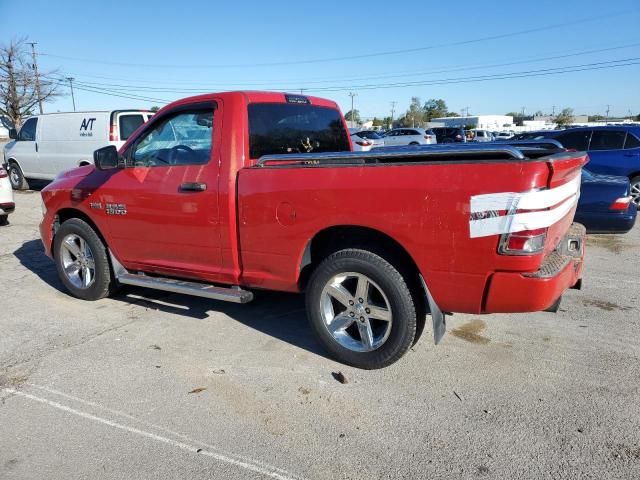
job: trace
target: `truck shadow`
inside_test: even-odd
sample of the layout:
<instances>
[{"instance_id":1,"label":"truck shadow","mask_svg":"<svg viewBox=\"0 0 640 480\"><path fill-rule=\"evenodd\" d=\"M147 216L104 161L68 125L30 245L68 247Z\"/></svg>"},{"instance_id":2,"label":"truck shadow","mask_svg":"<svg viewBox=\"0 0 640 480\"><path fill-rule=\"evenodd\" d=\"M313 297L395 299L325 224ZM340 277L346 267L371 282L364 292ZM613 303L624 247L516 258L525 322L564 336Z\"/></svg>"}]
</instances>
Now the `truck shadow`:
<instances>
[{"instance_id":1,"label":"truck shadow","mask_svg":"<svg viewBox=\"0 0 640 480\"><path fill-rule=\"evenodd\" d=\"M219 312L248 327L275 338L318 355L327 356L313 334L307 322L303 295L264 291L254 291L254 301L244 305L222 302L184 295L136 287L125 287L112 296L111 300L172 314L184 316L203 321L211 317L210 312ZM68 294L57 273L55 265L45 254L40 240L29 240L13 252L23 266L34 273L44 282L61 293Z\"/></svg>"}]
</instances>

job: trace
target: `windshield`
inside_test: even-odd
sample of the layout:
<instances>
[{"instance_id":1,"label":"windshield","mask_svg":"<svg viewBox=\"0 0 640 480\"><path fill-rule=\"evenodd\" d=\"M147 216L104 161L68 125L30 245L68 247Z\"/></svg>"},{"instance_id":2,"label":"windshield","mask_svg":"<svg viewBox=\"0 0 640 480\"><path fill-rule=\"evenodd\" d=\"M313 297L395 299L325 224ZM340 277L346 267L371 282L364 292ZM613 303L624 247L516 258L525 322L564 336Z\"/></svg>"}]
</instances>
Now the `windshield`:
<instances>
[{"instance_id":1,"label":"windshield","mask_svg":"<svg viewBox=\"0 0 640 480\"><path fill-rule=\"evenodd\" d=\"M264 155L275 154L350 151L350 146L347 133L344 128L342 117L337 109L303 104L265 103L255 103L248 106L249 126L250 158L256 159Z\"/></svg>"}]
</instances>

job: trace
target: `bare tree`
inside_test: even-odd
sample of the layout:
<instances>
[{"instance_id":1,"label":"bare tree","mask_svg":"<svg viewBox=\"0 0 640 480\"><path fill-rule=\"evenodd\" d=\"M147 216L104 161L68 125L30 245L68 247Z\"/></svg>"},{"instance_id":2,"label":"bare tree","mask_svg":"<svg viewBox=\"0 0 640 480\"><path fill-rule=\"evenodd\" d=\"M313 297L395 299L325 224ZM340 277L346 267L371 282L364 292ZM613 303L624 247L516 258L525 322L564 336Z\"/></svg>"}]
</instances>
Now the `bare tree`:
<instances>
[{"instance_id":1,"label":"bare tree","mask_svg":"<svg viewBox=\"0 0 640 480\"><path fill-rule=\"evenodd\" d=\"M22 123L23 118L30 115L39 101L49 101L61 94L59 90L59 82L51 77L58 72L54 71L39 74L37 79L30 54L27 48L26 38L21 38L0 46L0 114L9 118L18 129ZM38 79L40 84L40 94L38 98L36 85Z\"/></svg>"}]
</instances>

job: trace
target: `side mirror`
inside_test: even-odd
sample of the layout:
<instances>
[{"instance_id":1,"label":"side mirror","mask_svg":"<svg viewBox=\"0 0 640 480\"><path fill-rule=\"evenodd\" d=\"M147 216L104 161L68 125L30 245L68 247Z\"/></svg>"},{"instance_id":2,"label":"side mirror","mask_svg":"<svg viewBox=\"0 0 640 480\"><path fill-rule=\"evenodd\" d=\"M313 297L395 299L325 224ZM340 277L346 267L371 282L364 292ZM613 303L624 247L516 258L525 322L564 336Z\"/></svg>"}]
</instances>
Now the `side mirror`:
<instances>
[{"instance_id":1,"label":"side mirror","mask_svg":"<svg viewBox=\"0 0 640 480\"><path fill-rule=\"evenodd\" d=\"M14 128L10 128L9 131L9 138L14 140L17 139L17 130Z\"/></svg>"},{"instance_id":2,"label":"side mirror","mask_svg":"<svg viewBox=\"0 0 640 480\"><path fill-rule=\"evenodd\" d=\"M94 163L97 169L102 171L116 169L120 167L119 162L120 158L117 150L115 146L110 145L94 151L93 155L94 159Z\"/></svg>"}]
</instances>

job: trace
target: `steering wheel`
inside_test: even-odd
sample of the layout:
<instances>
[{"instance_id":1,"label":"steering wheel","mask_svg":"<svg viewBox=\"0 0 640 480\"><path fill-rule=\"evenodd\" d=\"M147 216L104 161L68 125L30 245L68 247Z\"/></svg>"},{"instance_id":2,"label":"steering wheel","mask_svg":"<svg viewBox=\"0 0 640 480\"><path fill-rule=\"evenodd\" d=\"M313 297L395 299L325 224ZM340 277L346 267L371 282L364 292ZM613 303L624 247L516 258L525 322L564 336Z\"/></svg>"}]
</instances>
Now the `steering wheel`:
<instances>
[{"instance_id":1,"label":"steering wheel","mask_svg":"<svg viewBox=\"0 0 640 480\"><path fill-rule=\"evenodd\" d=\"M175 159L176 161L176 153L180 150L182 150L190 154L195 154L194 150L186 145L182 145L178 144L180 145L176 145L169 150L169 162L167 163L174 165L176 164Z\"/></svg>"}]
</instances>

